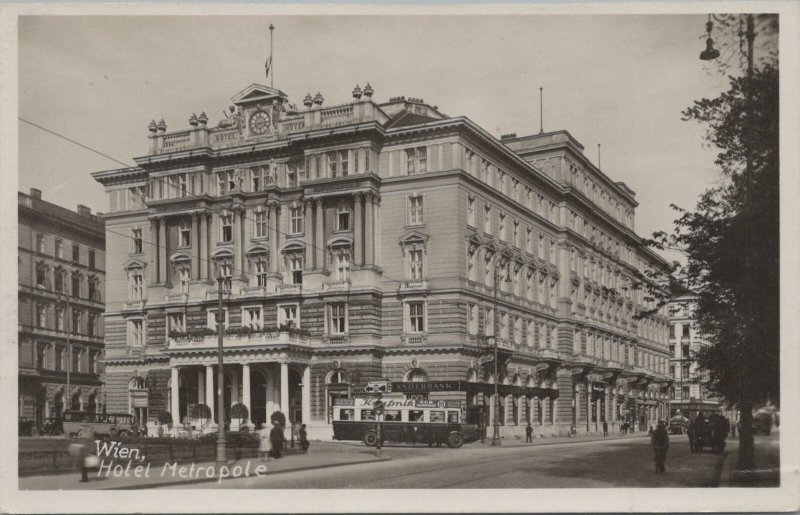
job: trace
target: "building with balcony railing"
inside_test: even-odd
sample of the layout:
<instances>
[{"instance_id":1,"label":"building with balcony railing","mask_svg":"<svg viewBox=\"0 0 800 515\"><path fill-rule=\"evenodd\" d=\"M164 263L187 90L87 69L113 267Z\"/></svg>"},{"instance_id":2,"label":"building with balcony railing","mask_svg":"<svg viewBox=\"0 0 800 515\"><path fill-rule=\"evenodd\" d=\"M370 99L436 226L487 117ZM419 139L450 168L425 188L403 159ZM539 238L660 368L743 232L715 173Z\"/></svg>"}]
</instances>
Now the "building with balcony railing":
<instances>
[{"instance_id":1,"label":"building with balcony railing","mask_svg":"<svg viewBox=\"0 0 800 515\"><path fill-rule=\"evenodd\" d=\"M539 435L601 430L605 420L615 429L625 419L645 425L665 410L668 358L666 312L648 299L647 287L663 289L656 273L667 271L668 263L642 246L633 229L634 193L624 184L612 181L582 154L583 147L566 131L497 139L464 116L450 117L421 99L400 97L376 103L372 86L354 88L352 102L324 108L322 95L306 95L300 110L280 90L253 84L233 97L230 113L212 128L205 113L189 117L189 129L169 133L163 120L149 124L147 155L135 158L136 167L94 173L108 193L109 283L106 320L108 404L125 411L134 399L146 397L149 420L165 409L182 421L197 403L207 403L215 413L213 336L203 333L216 327L217 277L223 277L225 293L225 404L244 403L256 425L281 408L291 421L307 423L312 435L329 438L332 405L336 397L359 395L368 380L385 378L391 380L396 395L461 400L493 417L493 327L497 315L501 420L507 433L521 431L530 420ZM495 315L493 272L497 267L503 276ZM144 383L149 395L136 393Z\"/></svg>"},{"instance_id":2,"label":"building with balcony railing","mask_svg":"<svg viewBox=\"0 0 800 515\"><path fill-rule=\"evenodd\" d=\"M31 189L30 194L18 193L18 275L19 417L32 421L38 433L46 418L59 416L65 409L94 411L102 409L102 392L100 379L104 332L103 320L105 285L105 232L102 221L85 206L79 205L76 212L43 200L40 189Z\"/></svg>"},{"instance_id":3,"label":"building with balcony railing","mask_svg":"<svg viewBox=\"0 0 800 515\"><path fill-rule=\"evenodd\" d=\"M679 413L693 419L699 412L723 411L723 406L719 399L709 394L704 384L705 373L699 369L695 354L703 346L707 344L694 322L694 312L696 308L697 295L673 280L671 301L668 305L669 310L670 376L672 383L670 391L670 400L672 413Z\"/></svg>"}]
</instances>

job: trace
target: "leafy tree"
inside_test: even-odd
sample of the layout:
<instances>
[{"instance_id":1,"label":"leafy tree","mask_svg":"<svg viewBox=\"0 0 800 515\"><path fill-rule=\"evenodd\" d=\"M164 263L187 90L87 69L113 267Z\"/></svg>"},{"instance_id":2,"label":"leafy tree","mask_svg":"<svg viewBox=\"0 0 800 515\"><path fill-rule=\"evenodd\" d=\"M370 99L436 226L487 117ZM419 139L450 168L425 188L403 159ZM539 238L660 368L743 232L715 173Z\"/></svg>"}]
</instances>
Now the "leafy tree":
<instances>
[{"instance_id":1,"label":"leafy tree","mask_svg":"<svg viewBox=\"0 0 800 515\"><path fill-rule=\"evenodd\" d=\"M751 470L754 466L752 427L752 409L767 402L779 404L779 118L779 78L777 54L771 54L759 60L759 65L743 77L729 77L730 88L716 98L699 100L684 111L684 119L703 123L707 126L706 140L719 149L716 163L721 170L722 182L702 193L694 212L673 206L680 214L673 234L656 233L650 243L659 248L677 248L686 253L687 263L681 271L682 279L698 295L695 322L709 344L694 355L701 370L707 372L707 388L741 411L739 470ZM777 32L777 24L766 24Z\"/></svg>"}]
</instances>

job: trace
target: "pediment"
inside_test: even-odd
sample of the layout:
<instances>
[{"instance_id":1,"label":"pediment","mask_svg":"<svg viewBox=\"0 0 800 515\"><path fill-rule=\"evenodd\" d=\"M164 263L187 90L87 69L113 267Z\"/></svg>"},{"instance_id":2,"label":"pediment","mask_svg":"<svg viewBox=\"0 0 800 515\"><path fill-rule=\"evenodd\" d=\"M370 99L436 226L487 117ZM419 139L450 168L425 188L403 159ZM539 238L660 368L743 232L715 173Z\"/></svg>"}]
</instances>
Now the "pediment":
<instances>
[{"instance_id":1,"label":"pediment","mask_svg":"<svg viewBox=\"0 0 800 515\"><path fill-rule=\"evenodd\" d=\"M422 233L415 230L411 230L402 235L399 240L402 244L413 243L415 242L426 243L430 237L426 234Z\"/></svg>"},{"instance_id":2,"label":"pediment","mask_svg":"<svg viewBox=\"0 0 800 515\"><path fill-rule=\"evenodd\" d=\"M236 94L231 99L232 103L237 106L244 105L256 102L266 102L273 99L278 99L287 100L288 96L280 90L254 83Z\"/></svg>"},{"instance_id":3,"label":"pediment","mask_svg":"<svg viewBox=\"0 0 800 515\"><path fill-rule=\"evenodd\" d=\"M266 246L262 244L251 244L246 248L245 254L249 255L260 254L265 254L269 252Z\"/></svg>"},{"instance_id":4,"label":"pediment","mask_svg":"<svg viewBox=\"0 0 800 515\"><path fill-rule=\"evenodd\" d=\"M135 258L131 258L123 263L123 269L128 270L136 268L144 268L147 266L145 262L139 259Z\"/></svg>"},{"instance_id":5,"label":"pediment","mask_svg":"<svg viewBox=\"0 0 800 515\"><path fill-rule=\"evenodd\" d=\"M170 262L175 262L190 261L192 257L188 251L178 251L169 257Z\"/></svg>"}]
</instances>

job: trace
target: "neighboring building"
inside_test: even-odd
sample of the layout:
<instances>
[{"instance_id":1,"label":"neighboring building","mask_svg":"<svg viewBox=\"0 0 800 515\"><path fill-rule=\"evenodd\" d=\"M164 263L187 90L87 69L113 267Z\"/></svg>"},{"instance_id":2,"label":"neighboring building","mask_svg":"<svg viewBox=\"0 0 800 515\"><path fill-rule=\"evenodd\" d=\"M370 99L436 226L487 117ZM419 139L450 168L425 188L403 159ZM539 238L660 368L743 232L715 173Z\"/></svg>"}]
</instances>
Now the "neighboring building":
<instances>
[{"instance_id":1,"label":"neighboring building","mask_svg":"<svg viewBox=\"0 0 800 515\"><path fill-rule=\"evenodd\" d=\"M19 273L19 416L35 423L38 431L46 418L60 415L65 410L102 411L101 373L100 366L103 350L103 297L105 290L105 232L102 221L86 206L78 205L77 213L42 200L40 190L32 189L30 194L18 193L19 236L18 249Z\"/></svg>"},{"instance_id":2,"label":"neighboring building","mask_svg":"<svg viewBox=\"0 0 800 515\"><path fill-rule=\"evenodd\" d=\"M698 365L693 356L702 346L707 344L693 323L694 311L696 307L697 295L673 280L671 287L673 293L669 305L670 376L673 380L671 396L671 409L673 414L679 413L692 419L701 411L708 413L712 411L722 411L723 407L720 401L709 394L703 383L706 377L704 373L698 370Z\"/></svg>"},{"instance_id":3,"label":"neighboring building","mask_svg":"<svg viewBox=\"0 0 800 515\"><path fill-rule=\"evenodd\" d=\"M215 413L217 276L225 282L225 404L244 402L257 425L279 408L310 426L311 435L330 438L332 405L337 397L359 395L369 379L390 378L395 396L459 400L476 409L494 410L491 340L495 322L499 330L502 434L522 433L529 419L543 435L602 430L603 419L615 430L625 418L644 427L667 414L668 360L666 307L658 308L636 284L653 284L647 273L668 271L668 263L642 246L634 230L635 195L625 184L612 182L582 154L583 147L565 131L498 140L466 117L449 117L420 99L398 97L376 104L371 86L354 89L351 103L324 108L322 95L306 95L302 112L290 105L282 91L254 84L234 96L230 117L211 129L205 114L190 116L190 129L167 133L164 121L149 124L149 154L134 159L138 166L92 174L107 188L111 207L104 217L109 245L106 357L109 411L134 411L152 421L164 409L184 420L196 403L208 403ZM493 276L496 265L501 275L498 310L495 314ZM649 308L655 312L639 321L636 314Z\"/></svg>"}]
</instances>

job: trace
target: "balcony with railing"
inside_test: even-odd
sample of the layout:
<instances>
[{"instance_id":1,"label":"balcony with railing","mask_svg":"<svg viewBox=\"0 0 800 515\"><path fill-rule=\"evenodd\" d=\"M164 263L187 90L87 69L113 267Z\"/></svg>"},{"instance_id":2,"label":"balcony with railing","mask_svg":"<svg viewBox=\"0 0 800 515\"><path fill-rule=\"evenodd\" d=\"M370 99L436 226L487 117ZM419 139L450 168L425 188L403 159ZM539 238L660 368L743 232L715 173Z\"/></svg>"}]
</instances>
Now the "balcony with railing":
<instances>
[{"instance_id":1,"label":"balcony with railing","mask_svg":"<svg viewBox=\"0 0 800 515\"><path fill-rule=\"evenodd\" d=\"M174 293L170 294L166 294L165 297L164 302L168 304L185 304L188 300L188 293Z\"/></svg>"},{"instance_id":2,"label":"balcony with railing","mask_svg":"<svg viewBox=\"0 0 800 515\"><path fill-rule=\"evenodd\" d=\"M146 302L143 298L138 300L133 300L123 302L123 310L135 310L140 311L144 309Z\"/></svg>"},{"instance_id":3,"label":"balcony with railing","mask_svg":"<svg viewBox=\"0 0 800 515\"><path fill-rule=\"evenodd\" d=\"M324 286L325 289L331 291L349 291L351 287L350 281L336 281L328 283Z\"/></svg>"},{"instance_id":4,"label":"balcony with railing","mask_svg":"<svg viewBox=\"0 0 800 515\"><path fill-rule=\"evenodd\" d=\"M309 340L307 336L286 331L274 330L276 331L255 331L251 333L235 334L224 334L223 339L223 348L234 348L260 346L291 345L309 346ZM171 336L168 340L168 351L188 351L218 348L218 336L213 334L195 336L189 335Z\"/></svg>"}]
</instances>

